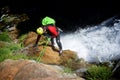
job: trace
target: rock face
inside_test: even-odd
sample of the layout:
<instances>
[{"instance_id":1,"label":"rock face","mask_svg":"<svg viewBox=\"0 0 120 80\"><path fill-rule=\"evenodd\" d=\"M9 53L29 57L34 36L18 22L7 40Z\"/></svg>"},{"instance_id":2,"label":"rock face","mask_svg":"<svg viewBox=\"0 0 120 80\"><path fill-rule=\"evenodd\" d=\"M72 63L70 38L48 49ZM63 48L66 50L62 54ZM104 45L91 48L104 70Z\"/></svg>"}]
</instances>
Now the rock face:
<instances>
[{"instance_id":1,"label":"rock face","mask_svg":"<svg viewBox=\"0 0 120 80\"><path fill-rule=\"evenodd\" d=\"M34 46L26 47L26 49L24 49L20 52L17 53L24 53L28 55L29 56L38 57L39 60L44 63L49 64L57 64L57 65L66 63L67 61L72 60L74 61L75 60L78 58L76 53L74 51L68 50L63 50L63 52L61 56L59 56L59 52L58 51L54 51L50 46L46 46L42 45L43 46L32 47Z\"/></svg>"},{"instance_id":2,"label":"rock face","mask_svg":"<svg viewBox=\"0 0 120 80\"><path fill-rule=\"evenodd\" d=\"M34 32L29 32L27 35L27 36L24 41L25 42L23 42L25 47L29 45L34 45L37 38L37 34Z\"/></svg>"},{"instance_id":3,"label":"rock face","mask_svg":"<svg viewBox=\"0 0 120 80\"><path fill-rule=\"evenodd\" d=\"M39 43L37 47L33 47L34 44L36 40L37 36L38 35L34 32L29 32L27 36L24 41L24 44L26 48L27 46L27 50L26 50L21 53L25 53L32 56L38 56L40 60L44 63L51 64L61 64L66 62L70 60L74 60L77 59L77 55L74 51L68 50L63 50L63 54L62 52L63 55L59 56L59 51L57 47L54 51L50 45L50 43L47 44L49 45L46 45L42 44L44 45L39 45ZM40 43L46 40L44 38L43 36L42 39L38 42Z\"/></svg>"},{"instance_id":4,"label":"rock face","mask_svg":"<svg viewBox=\"0 0 120 80\"><path fill-rule=\"evenodd\" d=\"M37 47L33 47L34 44L36 40L37 36L37 34L33 32L30 32L25 39L23 43L24 43L24 48L21 50L15 52L14 54L25 54L29 56L37 57L42 63L38 63L32 60L10 60L8 59L0 63L0 80L85 80L82 78L78 77L75 73L71 74L65 74L63 69L59 66L55 67L54 65L63 65L70 61L75 61L77 59L77 55L74 51L68 50L63 50L63 55L59 56L58 48L55 48L55 50L53 50L49 42L47 45L41 44L40 43ZM43 41L44 43L44 38L43 36L42 40L38 41L41 43ZM75 66L74 64L73 66Z\"/></svg>"},{"instance_id":5,"label":"rock face","mask_svg":"<svg viewBox=\"0 0 120 80\"><path fill-rule=\"evenodd\" d=\"M64 74L61 68L59 66L59 68L52 65L48 65L41 63L36 63L35 61L29 60L8 60L10 59L6 60L1 63L0 64L0 80L85 80L82 78L78 77L74 74L70 76Z\"/></svg>"},{"instance_id":6,"label":"rock face","mask_svg":"<svg viewBox=\"0 0 120 80\"><path fill-rule=\"evenodd\" d=\"M37 61L41 61L41 63L38 63L32 60L10 60L8 59L0 63L0 80L85 80L79 77L75 73L71 74L68 73L66 74L60 66L63 65L61 66L66 66L72 68L76 70L80 68L84 64L76 64L72 63L75 62L78 57L76 53L74 51L68 50L63 50L63 52L61 56L59 56L59 49L57 47L54 49L52 49L50 41L49 43L48 41L46 45L46 37L44 36L42 36L40 41L39 42L37 47L33 47L33 46L35 43L37 38L37 34L34 32L29 32L27 35L26 33L27 37L23 40L19 40L18 38L20 35L21 31L19 29L18 23L24 22L24 21L28 20L27 16L24 14L20 16L19 17L13 18L11 17L9 21L12 24L9 29L9 35L13 42L17 44L18 42L18 44L22 42L24 47L25 48L23 48L19 50L14 52L13 54L25 54L29 56L36 57L37 57ZM6 44L2 43L1 43L0 47L2 47ZM57 65L58 66L56 68L55 65ZM10 21L10 20L12 19L12 21ZM17 18L17 20L15 19ZM0 24L1 25L1 22ZM3 26L4 28L4 25ZM1 29L2 27L0 28ZM77 65L79 66L76 66Z\"/></svg>"}]
</instances>

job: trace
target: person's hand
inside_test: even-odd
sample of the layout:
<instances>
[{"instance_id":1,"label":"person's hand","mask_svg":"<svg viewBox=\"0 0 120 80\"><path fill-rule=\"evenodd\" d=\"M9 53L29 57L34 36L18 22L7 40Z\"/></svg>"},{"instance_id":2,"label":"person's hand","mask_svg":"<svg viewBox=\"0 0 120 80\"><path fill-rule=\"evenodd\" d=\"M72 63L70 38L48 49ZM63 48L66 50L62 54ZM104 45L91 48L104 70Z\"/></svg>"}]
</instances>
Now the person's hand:
<instances>
[{"instance_id":1,"label":"person's hand","mask_svg":"<svg viewBox=\"0 0 120 80\"><path fill-rule=\"evenodd\" d=\"M37 44L34 44L33 47L37 47Z\"/></svg>"}]
</instances>

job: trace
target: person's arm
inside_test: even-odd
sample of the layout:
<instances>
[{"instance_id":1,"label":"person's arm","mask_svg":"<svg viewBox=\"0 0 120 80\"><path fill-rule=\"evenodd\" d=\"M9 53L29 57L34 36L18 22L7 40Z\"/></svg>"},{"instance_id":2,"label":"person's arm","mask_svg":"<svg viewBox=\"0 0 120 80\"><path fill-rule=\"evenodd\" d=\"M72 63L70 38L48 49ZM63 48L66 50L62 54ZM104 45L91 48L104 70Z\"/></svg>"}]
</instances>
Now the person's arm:
<instances>
[{"instance_id":1,"label":"person's arm","mask_svg":"<svg viewBox=\"0 0 120 80\"><path fill-rule=\"evenodd\" d=\"M42 28L43 27L39 27L39 29L38 27L36 31L38 35L36 41L34 45L34 47L36 47L41 37L41 36L44 32Z\"/></svg>"},{"instance_id":2,"label":"person's arm","mask_svg":"<svg viewBox=\"0 0 120 80\"><path fill-rule=\"evenodd\" d=\"M57 31L59 34L64 31L60 28L58 26L57 29Z\"/></svg>"},{"instance_id":3,"label":"person's arm","mask_svg":"<svg viewBox=\"0 0 120 80\"><path fill-rule=\"evenodd\" d=\"M41 35L38 35L37 38L36 43L35 41L34 47L36 47L41 37Z\"/></svg>"},{"instance_id":4,"label":"person's arm","mask_svg":"<svg viewBox=\"0 0 120 80\"><path fill-rule=\"evenodd\" d=\"M61 28L57 27L58 31L63 32L63 30Z\"/></svg>"}]
</instances>

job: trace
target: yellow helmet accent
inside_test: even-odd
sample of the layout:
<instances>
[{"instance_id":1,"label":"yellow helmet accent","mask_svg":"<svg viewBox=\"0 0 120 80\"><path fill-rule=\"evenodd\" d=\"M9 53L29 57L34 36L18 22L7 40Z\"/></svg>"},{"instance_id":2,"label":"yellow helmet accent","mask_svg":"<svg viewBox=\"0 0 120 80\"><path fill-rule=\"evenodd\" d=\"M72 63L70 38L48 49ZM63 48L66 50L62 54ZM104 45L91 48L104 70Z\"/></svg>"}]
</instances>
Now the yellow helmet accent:
<instances>
[{"instance_id":1,"label":"yellow helmet accent","mask_svg":"<svg viewBox=\"0 0 120 80\"><path fill-rule=\"evenodd\" d=\"M40 26L39 28L36 29L38 30L36 30L39 35L42 35L43 34L43 30Z\"/></svg>"}]
</instances>

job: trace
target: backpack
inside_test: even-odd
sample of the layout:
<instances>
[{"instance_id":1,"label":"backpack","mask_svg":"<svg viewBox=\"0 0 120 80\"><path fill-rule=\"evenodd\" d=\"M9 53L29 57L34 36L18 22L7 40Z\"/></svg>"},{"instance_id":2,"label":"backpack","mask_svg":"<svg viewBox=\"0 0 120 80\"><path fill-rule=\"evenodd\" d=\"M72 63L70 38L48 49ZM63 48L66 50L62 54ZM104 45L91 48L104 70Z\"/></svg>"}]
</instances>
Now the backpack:
<instances>
[{"instance_id":1,"label":"backpack","mask_svg":"<svg viewBox=\"0 0 120 80\"><path fill-rule=\"evenodd\" d=\"M48 27L47 25L47 30L51 35L51 36L55 37L59 35L58 31L56 26L49 25Z\"/></svg>"}]
</instances>

